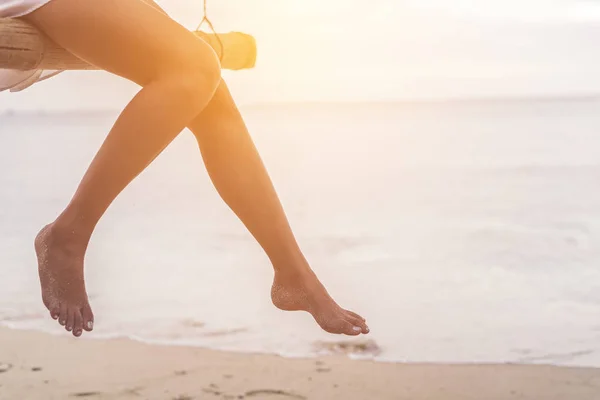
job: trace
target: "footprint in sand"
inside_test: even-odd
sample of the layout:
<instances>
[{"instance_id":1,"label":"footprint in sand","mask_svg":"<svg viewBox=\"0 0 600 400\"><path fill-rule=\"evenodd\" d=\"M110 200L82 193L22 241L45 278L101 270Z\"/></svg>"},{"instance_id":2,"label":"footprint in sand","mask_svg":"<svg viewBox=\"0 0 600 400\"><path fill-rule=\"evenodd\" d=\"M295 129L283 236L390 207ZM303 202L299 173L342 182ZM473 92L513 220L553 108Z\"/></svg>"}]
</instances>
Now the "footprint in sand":
<instances>
[{"instance_id":1,"label":"footprint in sand","mask_svg":"<svg viewBox=\"0 0 600 400\"><path fill-rule=\"evenodd\" d=\"M258 390L249 391L244 394L245 397L252 397L262 395L266 395L283 396L295 399L306 400L307 398L301 395L288 392L282 390L264 389L260 389Z\"/></svg>"},{"instance_id":2,"label":"footprint in sand","mask_svg":"<svg viewBox=\"0 0 600 400\"><path fill-rule=\"evenodd\" d=\"M13 368L12 364L1 364L0 362L0 373L4 373L7 372Z\"/></svg>"},{"instance_id":3,"label":"footprint in sand","mask_svg":"<svg viewBox=\"0 0 600 400\"><path fill-rule=\"evenodd\" d=\"M174 372L174 374L177 376L184 376L188 374L189 373L185 370L179 370Z\"/></svg>"},{"instance_id":4,"label":"footprint in sand","mask_svg":"<svg viewBox=\"0 0 600 400\"><path fill-rule=\"evenodd\" d=\"M73 393L68 396L75 397L88 397L99 396L103 394L100 392L81 392L77 393Z\"/></svg>"},{"instance_id":5,"label":"footprint in sand","mask_svg":"<svg viewBox=\"0 0 600 400\"><path fill-rule=\"evenodd\" d=\"M206 393L212 394L218 396L219 396L223 393L222 392L216 389L217 388L203 388L202 391Z\"/></svg>"}]
</instances>

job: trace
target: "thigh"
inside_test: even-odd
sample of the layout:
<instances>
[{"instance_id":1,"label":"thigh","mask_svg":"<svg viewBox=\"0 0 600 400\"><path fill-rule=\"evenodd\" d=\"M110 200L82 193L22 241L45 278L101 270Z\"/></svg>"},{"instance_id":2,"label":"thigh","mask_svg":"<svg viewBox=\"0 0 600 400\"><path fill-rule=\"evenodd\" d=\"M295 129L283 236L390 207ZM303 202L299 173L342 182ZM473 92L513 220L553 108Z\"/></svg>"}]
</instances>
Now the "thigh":
<instances>
[{"instance_id":1,"label":"thigh","mask_svg":"<svg viewBox=\"0 0 600 400\"><path fill-rule=\"evenodd\" d=\"M146 3L165 14L167 14L165 10L160 7L154 0L142 0Z\"/></svg>"},{"instance_id":2,"label":"thigh","mask_svg":"<svg viewBox=\"0 0 600 400\"><path fill-rule=\"evenodd\" d=\"M218 60L213 50L208 45L154 6L142 0L53 0L24 18L36 26L55 42L80 58L102 69L141 84L149 81L174 68L186 68L185 63L206 63L212 67ZM201 68L201 64L191 66Z\"/></svg>"}]
</instances>

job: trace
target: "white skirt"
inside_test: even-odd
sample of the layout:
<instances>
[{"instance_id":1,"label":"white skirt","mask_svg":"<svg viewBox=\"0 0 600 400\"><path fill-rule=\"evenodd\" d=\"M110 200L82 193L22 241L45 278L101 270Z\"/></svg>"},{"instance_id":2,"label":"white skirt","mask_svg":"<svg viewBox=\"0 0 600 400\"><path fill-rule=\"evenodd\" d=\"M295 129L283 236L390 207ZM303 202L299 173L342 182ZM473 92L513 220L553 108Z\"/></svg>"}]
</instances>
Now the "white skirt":
<instances>
[{"instance_id":1,"label":"white skirt","mask_svg":"<svg viewBox=\"0 0 600 400\"><path fill-rule=\"evenodd\" d=\"M30 86L35 83L53 76L62 71L47 71L38 69L26 71L2 69L0 69L0 91L9 90L14 92L22 90ZM52 0L0 0L0 18L17 18L29 14Z\"/></svg>"}]
</instances>

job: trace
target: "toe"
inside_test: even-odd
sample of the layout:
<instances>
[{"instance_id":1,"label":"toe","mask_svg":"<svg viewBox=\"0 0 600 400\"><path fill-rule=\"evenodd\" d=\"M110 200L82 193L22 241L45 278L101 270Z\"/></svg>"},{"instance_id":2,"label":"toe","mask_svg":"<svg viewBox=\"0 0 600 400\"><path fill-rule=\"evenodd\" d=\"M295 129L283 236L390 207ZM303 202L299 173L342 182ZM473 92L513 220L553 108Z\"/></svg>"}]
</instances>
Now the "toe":
<instances>
[{"instance_id":1,"label":"toe","mask_svg":"<svg viewBox=\"0 0 600 400\"><path fill-rule=\"evenodd\" d=\"M89 304L87 304L82 308L83 328L87 331L91 331L93 330L94 318L93 313Z\"/></svg>"},{"instance_id":2,"label":"toe","mask_svg":"<svg viewBox=\"0 0 600 400\"><path fill-rule=\"evenodd\" d=\"M364 322L366 322L366 319L361 316L360 315L349 310L345 310L346 312L347 313L354 317L363 321Z\"/></svg>"},{"instance_id":3,"label":"toe","mask_svg":"<svg viewBox=\"0 0 600 400\"><path fill-rule=\"evenodd\" d=\"M349 322L345 321L344 322L343 326L342 324L342 329L341 333L351 336L356 336L361 334L362 330L362 328L358 326L356 326Z\"/></svg>"},{"instance_id":4,"label":"toe","mask_svg":"<svg viewBox=\"0 0 600 400\"><path fill-rule=\"evenodd\" d=\"M68 309L66 304L61 304L59 314L58 321L60 325L65 326L67 322L68 314Z\"/></svg>"},{"instance_id":5,"label":"toe","mask_svg":"<svg viewBox=\"0 0 600 400\"><path fill-rule=\"evenodd\" d=\"M342 318L340 318L323 327L323 329L329 333L338 334L343 334L351 336L356 336L360 334L362 329L355 326L351 323Z\"/></svg>"},{"instance_id":6,"label":"toe","mask_svg":"<svg viewBox=\"0 0 600 400\"><path fill-rule=\"evenodd\" d=\"M49 309L51 318L55 320L56 320L59 318L60 314L60 306L57 304L53 304Z\"/></svg>"},{"instance_id":7,"label":"toe","mask_svg":"<svg viewBox=\"0 0 600 400\"><path fill-rule=\"evenodd\" d=\"M68 308L68 313L67 321L65 327L66 330L70 332L73 330L76 309L72 306Z\"/></svg>"},{"instance_id":8,"label":"toe","mask_svg":"<svg viewBox=\"0 0 600 400\"><path fill-rule=\"evenodd\" d=\"M83 327L83 320L80 309L76 309L74 315L74 320L73 329L72 331L74 336L77 337L81 336Z\"/></svg>"},{"instance_id":9,"label":"toe","mask_svg":"<svg viewBox=\"0 0 600 400\"><path fill-rule=\"evenodd\" d=\"M368 327L364 321L349 314L346 315L346 320L355 327L359 327L361 331L360 332L364 334L366 334L370 331Z\"/></svg>"}]
</instances>

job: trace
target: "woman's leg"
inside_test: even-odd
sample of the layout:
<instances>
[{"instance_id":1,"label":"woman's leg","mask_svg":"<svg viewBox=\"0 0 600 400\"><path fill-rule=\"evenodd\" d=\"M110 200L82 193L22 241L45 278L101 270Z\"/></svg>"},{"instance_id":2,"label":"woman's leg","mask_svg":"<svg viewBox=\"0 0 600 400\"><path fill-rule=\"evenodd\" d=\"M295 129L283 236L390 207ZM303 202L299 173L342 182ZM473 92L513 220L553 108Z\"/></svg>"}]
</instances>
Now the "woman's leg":
<instances>
[{"instance_id":1,"label":"woman's leg","mask_svg":"<svg viewBox=\"0 0 600 400\"><path fill-rule=\"evenodd\" d=\"M92 330L93 317L86 294L83 276L83 263L86 247L96 224L113 200L182 130L205 106L213 95L220 81L220 67L216 56L210 47L164 14L140 0L53 0L26 18L57 43L81 58L103 69L140 84L143 88L122 112L90 166L70 203L55 221L41 231L36 240L43 299L52 316L76 336L80 335L83 329Z\"/></svg>"},{"instance_id":2,"label":"woman's leg","mask_svg":"<svg viewBox=\"0 0 600 400\"><path fill-rule=\"evenodd\" d=\"M329 295L307 263L295 239L272 183L248 132L245 124L230 94L226 84L222 81L210 103L203 111L189 126L197 139L209 174L216 188L223 199L242 221L264 249L271 261L275 270L275 277L272 289L272 300L277 307L288 311L302 310L310 312L321 327L329 332L356 335L369 332L363 318L339 307Z\"/></svg>"},{"instance_id":3,"label":"woman's leg","mask_svg":"<svg viewBox=\"0 0 600 400\"><path fill-rule=\"evenodd\" d=\"M266 252L272 263L275 270L275 277L271 294L273 302L278 308L288 311L302 310L310 312L322 328L331 333L342 333L353 335L370 332L364 319L355 313L343 309L331 298L306 261L295 239L272 183L225 82L222 80L211 101L199 116L193 120L189 127L196 137L210 176L219 194L241 220ZM144 0L160 11L165 12L153 0Z\"/></svg>"}]
</instances>

